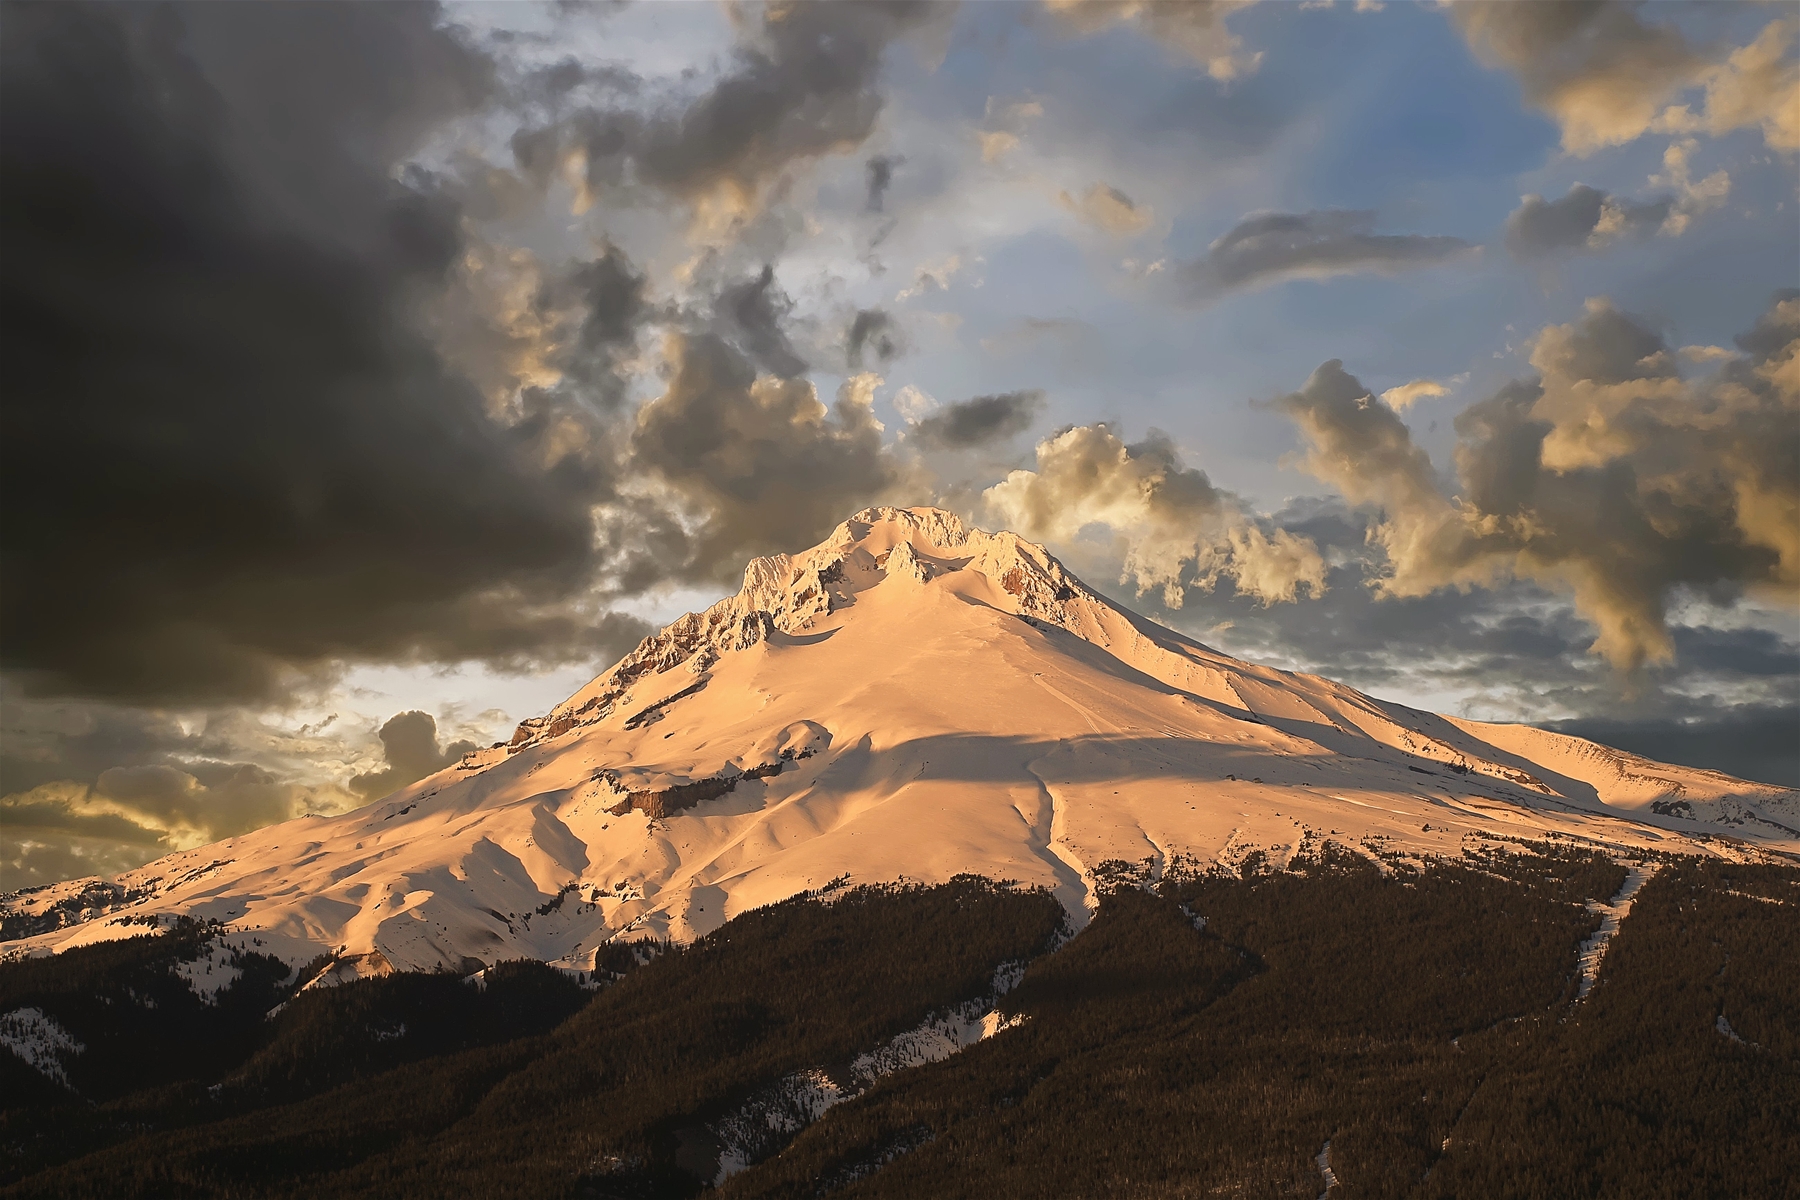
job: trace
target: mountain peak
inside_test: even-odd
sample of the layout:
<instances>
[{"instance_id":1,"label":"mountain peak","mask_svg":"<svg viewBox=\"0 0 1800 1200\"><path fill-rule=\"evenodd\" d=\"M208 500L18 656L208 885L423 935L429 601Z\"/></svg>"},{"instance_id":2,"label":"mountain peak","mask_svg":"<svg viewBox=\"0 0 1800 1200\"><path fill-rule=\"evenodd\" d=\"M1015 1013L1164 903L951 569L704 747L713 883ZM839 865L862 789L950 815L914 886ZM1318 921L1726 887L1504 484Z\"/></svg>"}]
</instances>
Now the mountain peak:
<instances>
[{"instance_id":1,"label":"mountain peak","mask_svg":"<svg viewBox=\"0 0 1800 1200\"><path fill-rule=\"evenodd\" d=\"M726 654L747 650L778 634L799 636L814 628L819 620L854 605L858 594L892 577L906 578L920 584L960 571L982 576L999 589L996 607L1078 632L1097 623L1068 604L1106 605L1043 547L1009 532L992 533L966 525L956 514L940 508L879 506L864 509L837 526L827 538L806 551L753 558L746 566L740 591L701 612L687 614L645 639L614 667L544 716L521 723L511 747L561 735L578 724L604 721L642 679L684 668L692 676L703 676Z\"/></svg>"},{"instance_id":2,"label":"mountain peak","mask_svg":"<svg viewBox=\"0 0 1800 1200\"><path fill-rule=\"evenodd\" d=\"M1630 854L1650 849L1741 858L1800 853L1800 793L1637 758L1543 730L1447 718L1376 699L1334 681L1241 662L1135 614L1089 589L1044 548L1009 532L980 531L940 508L880 508L859 511L811 549L752 560L737 593L669 624L548 714L521 723L514 737L352 814L290 822L152 863L109 884L119 903L87 904L86 880L7 900L8 916L39 932L14 945L28 952L130 933L158 914L227 921L296 963L334 952L334 977L527 956L587 968L606 941L643 936L695 938L740 912L842 879L941 881L966 873L1050 888L1079 927L1105 880L1156 879L1176 863L1234 869L1251 860L1279 866L1331 842L1381 862L1454 856L1485 845L1568 838Z\"/></svg>"}]
</instances>

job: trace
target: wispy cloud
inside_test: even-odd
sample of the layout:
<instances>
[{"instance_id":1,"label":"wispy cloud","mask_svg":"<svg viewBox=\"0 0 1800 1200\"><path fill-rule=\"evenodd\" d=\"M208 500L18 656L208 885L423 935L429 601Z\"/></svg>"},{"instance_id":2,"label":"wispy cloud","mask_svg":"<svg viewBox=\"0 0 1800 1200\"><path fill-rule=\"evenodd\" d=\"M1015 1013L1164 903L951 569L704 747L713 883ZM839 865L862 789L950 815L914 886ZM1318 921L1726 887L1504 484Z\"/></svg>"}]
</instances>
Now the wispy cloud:
<instances>
[{"instance_id":1,"label":"wispy cloud","mask_svg":"<svg viewBox=\"0 0 1800 1200\"><path fill-rule=\"evenodd\" d=\"M1462 239L1451 236L1375 234L1375 213L1367 211L1330 210L1293 214L1269 212L1251 214L1211 244L1203 257L1177 265L1173 272L1188 299L1207 301L1230 291L1253 289L1289 279L1323 279L1357 273L1388 274L1475 256L1480 248Z\"/></svg>"}]
</instances>

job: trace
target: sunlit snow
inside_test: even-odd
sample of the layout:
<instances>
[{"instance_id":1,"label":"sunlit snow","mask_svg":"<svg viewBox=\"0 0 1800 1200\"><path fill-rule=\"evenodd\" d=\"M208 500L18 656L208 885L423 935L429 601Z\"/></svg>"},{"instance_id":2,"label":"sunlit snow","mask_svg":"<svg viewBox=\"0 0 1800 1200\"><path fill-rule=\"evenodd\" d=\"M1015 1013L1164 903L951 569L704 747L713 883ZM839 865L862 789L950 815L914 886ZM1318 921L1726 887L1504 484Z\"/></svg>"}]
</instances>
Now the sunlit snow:
<instances>
[{"instance_id":1,"label":"sunlit snow","mask_svg":"<svg viewBox=\"0 0 1800 1200\"><path fill-rule=\"evenodd\" d=\"M1560 839L1627 853L1658 849L1743 859L1800 849L1800 793L1646 760L1552 732L1448 718L1375 699L1339 683L1244 663L1138 617L1092 592L1043 549L1007 533L985 534L936 509L868 509L807 552L752 561L741 593L675 623L514 737L364 808L341 816L304 818L156 861L119 877L128 899L9 946L9 953L38 953L139 932L153 914L216 920L294 965L334 955L325 983L400 969L467 970L522 955L585 971L611 938L695 939L741 912L840 880L940 882L964 872L1053 890L1078 929L1089 917L1101 875L1155 880L1174 865L1236 868L1256 857L1277 868L1330 840L1382 862L1447 855L1490 843ZM36 915L85 885L78 880L6 899L7 911Z\"/></svg>"}]
</instances>

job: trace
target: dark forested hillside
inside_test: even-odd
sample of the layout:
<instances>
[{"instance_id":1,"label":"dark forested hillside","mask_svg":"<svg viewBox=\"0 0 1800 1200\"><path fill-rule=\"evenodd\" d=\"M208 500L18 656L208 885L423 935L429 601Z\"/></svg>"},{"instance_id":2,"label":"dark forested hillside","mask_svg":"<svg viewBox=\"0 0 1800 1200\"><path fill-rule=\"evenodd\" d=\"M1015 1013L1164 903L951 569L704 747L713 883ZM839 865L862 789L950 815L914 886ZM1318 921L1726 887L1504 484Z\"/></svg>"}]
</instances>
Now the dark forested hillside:
<instances>
[{"instance_id":1,"label":"dark forested hillside","mask_svg":"<svg viewBox=\"0 0 1800 1200\"><path fill-rule=\"evenodd\" d=\"M262 1041L235 1068L188 1075L175 1105L166 1086L90 1105L71 1095L60 1104L9 1103L0 1132L21 1172L110 1140L114 1145L22 1179L15 1195L320 1195L555 1194L616 1160L645 1194L687 1194L697 1183L673 1164L683 1135L786 1072L849 1059L946 1007L989 992L997 966L1041 954L1054 942L1064 917L1055 900L970 878L937 887L844 889L828 903L803 897L745 915L687 949L661 954L591 997L574 1017L537 1036L574 1007L547 967L512 967L480 993L451 976L397 976L305 992L270 1021ZM53 1016L66 1008L41 990L28 995ZM36 969L36 961L0 969Z\"/></svg>"},{"instance_id":2,"label":"dark forested hillside","mask_svg":"<svg viewBox=\"0 0 1800 1200\"><path fill-rule=\"evenodd\" d=\"M484 990L450 977L396 977L304 992L270 1020L240 1016L280 987L251 971L204 1016L222 1035L211 1054L148 1056L92 1047L71 1060L69 1092L25 1070L0 1119L14 1196L678 1196L799 1197L1334 1196L1790 1195L1800 1140L1800 870L1668 860L1644 886L1602 961L1596 987L1578 1000L1577 956L1626 869L1600 856L1539 846L1416 870L1327 847L1288 871L1171 872L1153 883L1122 865L1090 926L1061 944L1061 911L1049 897L966 878L938 887L852 889L747 913L689 948L621 955L597 992L533 964L490 969ZM82 1038L105 1023L79 1006L140 973L200 930L0 968L6 1010L33 1003ZM956 1054L852 1087L852 1060L933 1016L991 995L1008 962L1030 963L997 1005L1012 1026ZM848 1096L824 1113L768 1105L772 1085L810 1073ZM721 1130L746 1111L764 1131L757 1153L723 1178ZM176 1013L171 1030L195 1019L174 994L136 1020Z\"/></svg>"},{"instance_id":3,"label":"dark forested hillside","mask_svg":"<svg viewBox=\"0 0 1800 1200\"><path fill-rule=\"evenodd\" d=\"M728 1183L728 1196L803 1197L836 1180L833 1196L1319 1196L1332 1176L1335 1196L1784 1195L1792 1187L1788 1165L1800 1151L1800 1087L1794 1033L1800 1006L1796 871L1673 864L1648 884L1605 961L1599 987L1575 1005L1575 948L1598 921L1575 901L1608 895L1624 872L1602 860L1525 858L1387 877L1349 856L1330 855L1301 874L1199 878L1112 897L1089 930L1030 974L1012 1000L1030 1019L1020 1028L949 1061L896 1077L816 1124L782 1156ZM1743 1043L1718 1032L1719 1013L1726 1012Z\"/></svg>"}]
</instances>

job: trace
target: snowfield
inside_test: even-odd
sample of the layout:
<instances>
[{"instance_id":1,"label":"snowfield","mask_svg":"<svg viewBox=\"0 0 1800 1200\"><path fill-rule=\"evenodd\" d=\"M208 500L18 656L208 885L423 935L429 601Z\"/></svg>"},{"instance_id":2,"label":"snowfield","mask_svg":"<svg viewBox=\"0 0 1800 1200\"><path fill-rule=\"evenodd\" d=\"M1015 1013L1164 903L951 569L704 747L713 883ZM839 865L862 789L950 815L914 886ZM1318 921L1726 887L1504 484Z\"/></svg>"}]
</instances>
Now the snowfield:
<instances>
[{"instance_id":1,"label":"snowfield","mask_svg":"<svg viewBox=\"0 0 1800 1200\"><path fill-rule=\"evenodd\" d=\"M357 811L332 818L303 818L154 862L99 890L87 879L5 897L4 912L67 922L5 946L9 954L34 954L129 935L178 913L220 922L297 966L329 952L333 981L404 969L469 971L520 956L587 970L599 946L616 937L694 939L743 911L839 880L940 882L963 872L1053 889L1079 928L1092 910L1097 869L1157 877L1174 860L1235 865L1258 852L1276 864L1326 840L1382 854L1454 856L1485 839L1562 839L1624 851L1657 850L1753 859L1800 853L1800 792L1669 766L1547 731L1448 718L1381 701L1325 679L1246 664L1150 622L1093 593L1044 550L1011 534L971 530L942 510L874 508L857 514L811 551L752 561L739 594L677 621L515 737ZM81 895L117 898L80 908L57 902Z\"/></svg>"}]
</instances>

